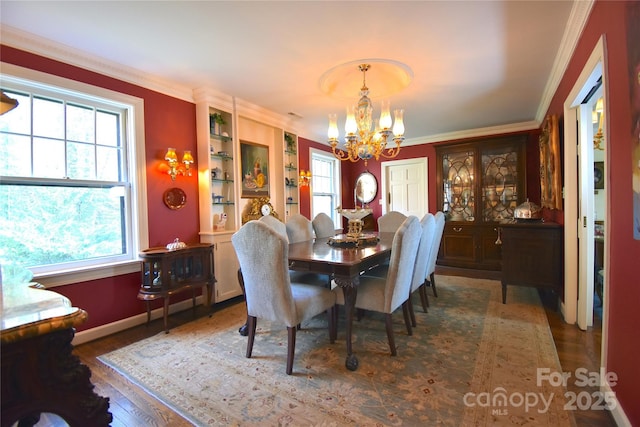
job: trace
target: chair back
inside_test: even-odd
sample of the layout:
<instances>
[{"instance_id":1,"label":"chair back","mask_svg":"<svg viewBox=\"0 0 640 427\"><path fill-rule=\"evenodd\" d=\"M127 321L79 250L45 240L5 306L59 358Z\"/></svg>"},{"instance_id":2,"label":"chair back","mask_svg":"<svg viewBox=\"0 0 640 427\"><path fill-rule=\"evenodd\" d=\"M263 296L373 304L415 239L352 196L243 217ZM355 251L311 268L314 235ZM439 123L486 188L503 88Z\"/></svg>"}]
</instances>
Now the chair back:
<instances>
[{"instance_id":1,"label":"chair back","mask_svg":"<svg viewBox=\"0 0 640 427\"><path fill-rule=\"evenodd\" d=\"M281 221L275 217L271 215L265 215L258 220L265 223L275 229L278 233L282 235L288 240L286 225Z\"/></svg>"},{"instance_id":2,"label":"chair back","mask_svg":"<svg viewBox=\"0 0 640 427\"><path fill-rule=\"evenodd\" d=\"M335 231L335 225L332 219L325 213L321 212L316 215L312 221L312 225L317 238L323 238L332 237L336 234Z\"/></svg>"},{"instance_id":3,"label":"chair back","mask_svg":"<svg viewBox=\"0 0 640 427\"><path fill-rule=\"evenodd\" d=\"M245 295L248 315L272 321L278 321L283 322L289 327L297 325L298 321L288 271L288 243L285 237L264 222L253 220L243 225L232 237L232 241L241 269L245 287Z\"/></svg>"},{"instance_id":4,"label":"chair back","mask_svg":"<svg viewBox=\"0 0 640 427\"><path fill-rule=\"evenodd\" d=\"M391 232L395 233L407 218L407 216L397 211L391 211L381 216L377 219L378 227L378 232Z\"/></svg>"},{"instance_id":5,"label":"chair back","mask_svg":"<svg viewBox=\"0 0 640 427\"><path fill-rule=\"evenodd\" d=\"M416 258L415 266L411 286L411 293L418 289L423 284L424 284L428 266L430 261L430 256L436 223L434 215L428 212L420 221L422 232Z\"/></svg>"},{"instance_id":6,"label":"chair back","mask_svg":"<svg viewBox=\"0 0 640 427\"><path fill-rule=\"evenodd\" d=\"M445 224L445 217L443 212L439 211L434 215L435 221L435 225L431 249L429 256L429 262L427 266L426 276L424 277L428 278L430 274L434 272L437 258L442 237Z\"/></svg>"},{"instance_id":7,"label":"chair back","mask_svg":"<svg viewBox=\"0 0 640 427\"><path fill-rule=\"evenodd\" d=\"M384 312L390 313L406 301L410 294L415 262L422 233L422 228L419 220L416 216L410 215L402 224L395 233L392 245L389 267L386 280L385 295L385 303Z\"/></svg>"},{"instance_id":8,"label":"chair back","mask_svg":"<svg viewBox=\"0 0 640 427\"><path fill-rule=\"evenodd\" d=\"M312 223L309 219L304 216L300 214L294 214L287 220L286 225L286 229L288 237L290 243L296 243L296 242L312 240L314 237L314 233Z\"/></svg>"}]
</instances>

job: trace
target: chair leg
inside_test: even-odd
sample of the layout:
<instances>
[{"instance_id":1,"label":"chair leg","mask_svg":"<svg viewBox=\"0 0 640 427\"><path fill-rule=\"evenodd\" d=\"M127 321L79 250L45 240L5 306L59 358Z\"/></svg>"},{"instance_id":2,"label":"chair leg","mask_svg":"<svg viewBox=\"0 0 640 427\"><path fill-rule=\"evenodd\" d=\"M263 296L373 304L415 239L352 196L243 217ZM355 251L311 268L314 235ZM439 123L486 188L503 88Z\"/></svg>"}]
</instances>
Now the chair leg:
<instances>
[{"instance_id":1,"label":"chair leg","mask_svg":"<svg viewBox=\"0 0 640 427\"><path fill-rule=\"evenodd\" d=\"M426 291L426 287L427 287L428 282L425 278L425 282L418 288L422 305L424 313L428 312L427 307L429 307L429 303L428 296Z\"/></svg>"},{"instance_id":2,"label":"chair leg","mask_svg":"<svg viewBox=\"0 0 640 427\"><path fill-rule=\"evenodd\" d=\"M438 297L436 288L435 277L435 272L432 272L430 275L430 280L433 293L436 298Z\"/></svg>"},{"instance_id":3,"label":"chair leg","mask_svg":"<svg viewBox=\"0 0 640 427\"><path fill-rule=\"evenodd\" d=\"M411 304L409 299L402 304L403 314L404 320L408 335L411 336L412 334L412 323L410 317L410 312L413 310L410 307Z\"/></svg>"},{"instance_id":4,"label":"chair leg","mask_svg":"<svg viewBox=\"0 0 640 427\"><path fill-rule=\"evenodd\" d=\"M296 333L297 329L294 325L294 327L287 327L288 335L288 343L287 360L286 371L287 375L291 375L293 365L295 349L296 337Z\"/></svg>"},{"instance_id":5,"label":"chair leg","mask_svg":"<svg viewBox=\"0 0 640 427\"><path fill-rule=\"evenodd\" d=\"M248 337L246 353L246 358L251 358L255 335L256 329L256 317L252 316L247 316L247 321Z\"/></svg>"},{"instance_id":6,"label":"chair leg","mask_svg":"<svg viewBox=\"0 0 640 427\"><path fill-rule=\"evenodd\" d=\"M411 294L408 301L408 307L411 324L414 327L416 327L416 322L415 315L411 298L412 298Z\"/></svg>"},{"instance_id":7,"label":"chair leg","mask_svg":"<svg viewBox=\"0 0 640 427\"><path fill-rule=\"evenodd\" d=\"M389 345L391 352L391 356L396 356L397 354L394 338L392 321L392 317L391 313L386 313L385 316L386 331L387 333Z\"/></svg>"}]
</instances>

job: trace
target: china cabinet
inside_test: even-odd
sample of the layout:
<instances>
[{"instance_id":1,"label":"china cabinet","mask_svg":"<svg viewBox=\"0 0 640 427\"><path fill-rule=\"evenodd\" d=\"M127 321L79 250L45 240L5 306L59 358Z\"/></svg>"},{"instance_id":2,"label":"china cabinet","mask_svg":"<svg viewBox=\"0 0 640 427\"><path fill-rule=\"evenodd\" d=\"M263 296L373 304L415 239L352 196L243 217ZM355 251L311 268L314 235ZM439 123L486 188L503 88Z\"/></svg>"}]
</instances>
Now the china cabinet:
<instances>
[{"instance_id":1,"label":"china cabinet","mask_svg":"<svg viewBox=\"0 0 640 427\"><path fill-rule=\"evenodd\" d=\"M436 145L437 195L438 209L445 213L446 222L438 259L438 265L455 267L494 270L501 270L501 251L498 243L498 223L513 216L513 210L526 199L525 189L526 165L525 156L527 135L485 138L469 142Z\"/></svg>"}]
</instances>

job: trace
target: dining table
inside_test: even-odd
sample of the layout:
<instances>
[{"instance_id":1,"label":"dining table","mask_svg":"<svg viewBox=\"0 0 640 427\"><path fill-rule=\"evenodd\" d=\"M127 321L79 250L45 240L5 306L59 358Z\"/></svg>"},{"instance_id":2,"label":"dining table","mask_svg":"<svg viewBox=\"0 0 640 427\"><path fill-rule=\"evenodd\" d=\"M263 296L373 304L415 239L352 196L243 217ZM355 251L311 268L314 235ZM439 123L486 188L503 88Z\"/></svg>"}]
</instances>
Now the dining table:
<instances>
[{"instance_id":1,"label":"dining table","mask_svg":"<svg viewBox=\"0 0 640 427\"><path fill-rule=\"evenodd\" d=\"M388 262L391 254L394 233L366 233L366 239L360 239L356 245L352 242L344 244L336 243L347 239L340 235L330 238L316 239L289 244L288 252L289 268L293 270L330 275L337 286L341 287L344 294L346 327L346 348L347 352L345 365L348 370L355 371L358 367L358 360L353 351L352 338L353 319L360 276L369 269Z\"/></svg>"}]
</instances>

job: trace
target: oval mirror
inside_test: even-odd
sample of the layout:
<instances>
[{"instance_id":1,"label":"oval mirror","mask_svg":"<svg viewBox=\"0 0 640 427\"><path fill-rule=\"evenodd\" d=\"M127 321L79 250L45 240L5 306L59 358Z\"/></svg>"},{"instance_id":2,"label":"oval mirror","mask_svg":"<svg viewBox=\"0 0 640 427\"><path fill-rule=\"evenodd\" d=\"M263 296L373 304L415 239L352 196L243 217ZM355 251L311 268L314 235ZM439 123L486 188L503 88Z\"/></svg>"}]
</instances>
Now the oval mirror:
<instances>
[{"instance_id":1,"label":"oval mirror","mask_svg":"<svg viewBox=\"0 0 640 427\"><path fill-rule=\"evenodd\" d=\"M356 199L361 203L365 204L369 203L375 199L377 192L377 181L375 176L369 172L362 172L356 181L355 190Z\"/></svg>"}]
</instances>

